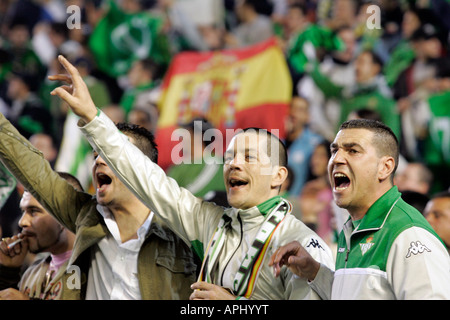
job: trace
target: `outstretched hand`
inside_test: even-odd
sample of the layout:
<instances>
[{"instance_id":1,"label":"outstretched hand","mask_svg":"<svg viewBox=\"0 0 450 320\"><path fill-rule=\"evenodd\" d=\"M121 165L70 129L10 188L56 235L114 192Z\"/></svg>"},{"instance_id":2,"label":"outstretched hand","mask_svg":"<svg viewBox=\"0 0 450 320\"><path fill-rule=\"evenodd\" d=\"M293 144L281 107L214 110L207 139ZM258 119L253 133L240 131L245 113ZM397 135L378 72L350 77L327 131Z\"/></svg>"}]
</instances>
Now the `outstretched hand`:
<instances>
[{"instance_id":1,"label":"outstretched hand","mask_svg":"<svg viewBox=\"0 0 450 320\"><path fill-rule=\"evenodd\" d=\"M69 74L64 74L52 75L47 78L50 80L63 82L66 84L54 89L51 93L51 95L55 95L59 97L67 103L75 114L77 115L87 123L94 119L97 114L97 109L92 99L86 84L78 71L66 58L59 54L58 59L59 61L68 73Z\"/></svg>"},{"instance_id":2,"label":"outstretched hand","mask_svg":"<svg viewBox=\"0 0 450 320\"><path fill-rule=\"evenodd\" d=\"M315 278L320 267L320 263L315 260L298 241L293 241L277 249L270 259L269 266L272 266L274 269L274 273L275 277L279 276L281 271L281 267L285 265L295 274L300 277L305 278L311 281Z\"/></svg>"}]
</instances>

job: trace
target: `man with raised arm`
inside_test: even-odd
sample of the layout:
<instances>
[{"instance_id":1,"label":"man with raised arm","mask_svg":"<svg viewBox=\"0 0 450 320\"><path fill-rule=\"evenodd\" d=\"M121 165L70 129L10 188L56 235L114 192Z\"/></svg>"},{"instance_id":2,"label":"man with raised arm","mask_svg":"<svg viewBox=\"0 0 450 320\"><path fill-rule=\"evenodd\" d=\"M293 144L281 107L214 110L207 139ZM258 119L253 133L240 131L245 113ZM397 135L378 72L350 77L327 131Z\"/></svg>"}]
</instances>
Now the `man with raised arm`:
<instances>
[{"instance_id":1,"label":"man with raised arm","mask_svg":"<svg viewBox=\"0 0 450 320\"><path fill-rule=\"evenodd\" d=\"M127 187L202 257L203 263L198 281L192 285L191 299L319 299L316 292L310 288L306 281L297 277L287 268L282 270L280 278L275 278L268 264L268 260L276 248L295 240L299 241L314 258L333 269L332 253L323 240L290 214L291 204L277 194L287 174L286 166L287 160L285 148L281 141L267 130L249 129L236 134L229 144L224 156L224 179L227 191L227 198L231 208L226 209L198 198L169 178L159 166L142 155L100 110L95 107L87 89L75 68L64 58L60 56L60 60L70 75L54 75L49 79L65 81L69 84L58 88L51 93L64 99L81 119L80 126L89 141Z\"/></svg>"},{"instance_id":2,"label":"man with raised arm","mask_svg":"<svg viewBox=\"0 0 450 320\"><path fill-rule=\"evenodd\" d=\"M92 170L93 180L96 191L95 196L75 189L52 169L48 161L44 159L42 153L31 145L0 112L0 159L5 166L35 199L66 228L76 234L69 266L74 272L74 287L80 292L80 299L97 300L169 300L188 299L192 291L190 287L196 276L196 270L192 250L177 236L115 176L102 157L94 153L95 159ZM153 135L148 131L133 125L123 124L113 125L142 152L142 157L146 157L156 162L158 154Z\"/></svg>"}]
</instances>

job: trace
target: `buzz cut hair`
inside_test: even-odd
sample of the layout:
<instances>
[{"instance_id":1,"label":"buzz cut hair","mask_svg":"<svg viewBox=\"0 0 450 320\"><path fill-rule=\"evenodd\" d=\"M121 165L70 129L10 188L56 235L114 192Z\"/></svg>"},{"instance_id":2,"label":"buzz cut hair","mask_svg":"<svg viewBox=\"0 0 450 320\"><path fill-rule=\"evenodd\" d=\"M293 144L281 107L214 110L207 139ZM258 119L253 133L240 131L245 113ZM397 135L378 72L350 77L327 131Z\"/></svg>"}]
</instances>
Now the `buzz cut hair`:
<instances>
[{"instance_id":1,"label":"buzz cut hair","mask_svg":"<svg viewBox=\"0 0 450 320\"><path fill-rule=\"evenodd\" d=\"M382 122L377 120L369 119L354 119L343 122L339 128L339 130L348 129L365 129L375 133L372 141L377 151L377 154L381 157L386 155L394 158L395 162L394 170L391 175L391 182L393 179L393 177L397 169L399 161L399 142L397 138L392 129Z\"/></svg>"},{"instance_id":2,"label":"buzz cut hair","mask_svg":"<svg viewBox=\"0 0 450 320\"><path fill-rule=\"evenodd\" d=\"M259 135L264 134L267 138L267 153L271 160L273 165L277 165L283 167L288 167L288 160L287 149L283 141L273 133L266 129L255 127L249 127L241 130L243 131L238 133L253 132ZM279 147L274 150L279 152L273 155L272 148L275 144ZM276 156L278 160L273 161Z\"/></svg>"},{"instance_id":3,"label":"buzz cut hair","mask_svg":"<svg viewBox=\"0 0 450 320\"><path fill-rule=\"evenodd\" d=\"M117 129L127 136L134 138L134 145L144 153L148 157L149 157L152 162L157 163L158 159L158 151L157 146L154 135L148 130L138 125L129 123L125 123L121 122L116 124Z\"/></svg>"}]
</instances>

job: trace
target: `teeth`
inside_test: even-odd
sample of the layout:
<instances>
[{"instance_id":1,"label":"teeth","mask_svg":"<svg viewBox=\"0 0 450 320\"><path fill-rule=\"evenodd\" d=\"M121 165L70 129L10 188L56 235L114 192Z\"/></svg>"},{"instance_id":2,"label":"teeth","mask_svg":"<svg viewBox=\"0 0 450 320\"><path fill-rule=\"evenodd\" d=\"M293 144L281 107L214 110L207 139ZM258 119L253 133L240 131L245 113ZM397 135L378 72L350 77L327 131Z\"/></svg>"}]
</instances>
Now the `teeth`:
<instances>
[{"instance_id":1,"label":"teeth","mask_svg":"<svg viewBox=\"0 0 450 320\"><path fill-rule=\"evenodd\" d=\"M243 185L247 183L246 182L242 180L236 179L230 179L229 182L231 186Z\"/></svg>"},{"instance_id":2,"label":"teeth","mask_svg":"<svg viewBox=\"0 0 450 320\"><path fill-rule=\"evenodd\" d=\"M347 189L349 186L349 184L344 183L340 180L342 179L346 179L343 181L349 180L347 176L344 174L339 172L334 174L335 184L335 190L337 191L341 191Z\"/></svg>"},{"instance_id":3,"label":"teeth","mask_svg":"<svg viewBox=\"0 0 450 320\"><path fill-rule=\"evenodd\" d=\"M334 176L336 178L338 178L345 177L343 178L347 177L345 174L341 173L335 173Z\"/></svg>"}]
</instances>

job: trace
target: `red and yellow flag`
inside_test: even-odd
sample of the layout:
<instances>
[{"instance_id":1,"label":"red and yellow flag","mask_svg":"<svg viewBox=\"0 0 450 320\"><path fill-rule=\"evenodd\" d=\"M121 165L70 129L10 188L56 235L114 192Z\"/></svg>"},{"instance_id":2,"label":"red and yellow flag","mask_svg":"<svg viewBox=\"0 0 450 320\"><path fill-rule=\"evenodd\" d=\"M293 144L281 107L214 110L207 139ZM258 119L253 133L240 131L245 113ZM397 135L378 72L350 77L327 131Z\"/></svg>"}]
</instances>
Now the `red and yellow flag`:
<instances>
[{"instance_id":1,"label":"red and yellow flag","mask_svg":"<svg viewBox=\"0 0 450 320\"><path fill-rule=\"evenodd\" d=\"M186 123L199 116L204 117L225 135L225 130L252 127L264 128L270 131L278 129L280 138L284 138L284 123L292 93L292 83L285 58L275 39L271 39L254 46L236 50L226 50L211 52L184 52L175 56L168 70L161 87L162 92L159 104L160 113L156 138L159 148L159 165L164 169L171 165L171 150L179 141L172 141L172 132L182 123Z\"/></svg>"}]
</instances>

